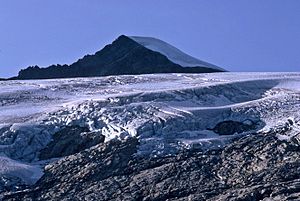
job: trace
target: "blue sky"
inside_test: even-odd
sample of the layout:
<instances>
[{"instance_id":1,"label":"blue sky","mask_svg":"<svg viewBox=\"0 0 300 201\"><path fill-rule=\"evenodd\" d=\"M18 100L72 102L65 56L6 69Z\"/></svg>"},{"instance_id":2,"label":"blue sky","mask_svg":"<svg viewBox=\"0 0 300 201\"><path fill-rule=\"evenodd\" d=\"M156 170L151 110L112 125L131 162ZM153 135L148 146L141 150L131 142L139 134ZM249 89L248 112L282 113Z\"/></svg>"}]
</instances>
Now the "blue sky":
<instances>
[{"instance_id":1,"label":"blue sky","mask_svg":"<svg viewBox=\"0 0 300 201\"><path fill-rule=\"evenodd\" d=\"M300 67L300 1L296 0L186 0L111 0L107 1L97 0L11 0L0 0L0 77L7 77L15 75L22 68L32 65L47 66L51 64L70 64L86 54L91 54L102 48L121 34L130 35L150 36L159 38L177 47L187 53L202 60L218 65L230 71L299 71Z\"/></svg>"}]
</instances>

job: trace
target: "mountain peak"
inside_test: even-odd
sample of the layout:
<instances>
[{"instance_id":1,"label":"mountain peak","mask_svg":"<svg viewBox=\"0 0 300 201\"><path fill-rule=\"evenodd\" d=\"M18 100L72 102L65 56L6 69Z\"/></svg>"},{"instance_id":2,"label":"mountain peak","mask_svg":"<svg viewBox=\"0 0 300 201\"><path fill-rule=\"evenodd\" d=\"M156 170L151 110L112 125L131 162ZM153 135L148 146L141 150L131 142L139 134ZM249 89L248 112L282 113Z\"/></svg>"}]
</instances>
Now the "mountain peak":
<instances>
[{"instance_id":1,"label":"mountain peak","mask_svg":"<svg viewBox=\"0 0 300 201\"><path fill-rule=\"evenodd\" d=\"M202 73L219 72L224 71L224 69L197 59L188 55L171 45L161 40L151 37L129 36L121 35L111 44L107 45L101 50L92 55L87 55L70 65L52 65L46 68L34 67L29 67L19 72L18 79L40 79L59 78L82 77L89 77L115 75L133 74L174 73Z\"/></svg>"}]
</instances>

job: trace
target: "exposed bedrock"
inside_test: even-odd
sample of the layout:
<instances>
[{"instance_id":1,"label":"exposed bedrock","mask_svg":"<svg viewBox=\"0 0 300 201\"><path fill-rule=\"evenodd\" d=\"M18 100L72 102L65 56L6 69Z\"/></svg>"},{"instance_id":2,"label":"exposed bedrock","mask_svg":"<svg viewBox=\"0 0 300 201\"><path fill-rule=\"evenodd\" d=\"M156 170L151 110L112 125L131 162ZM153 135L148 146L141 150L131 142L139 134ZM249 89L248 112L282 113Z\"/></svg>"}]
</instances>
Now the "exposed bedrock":
<instances>
[{"instance_id":1,"label":"exposed bedrock","mask_svg":"<svg viewBox=\"0 0 300 201\"><path fill-rule=\"evenodd\" d=\"M222 150L202 152L190 150L181 152L175 156L161 157L156 158L140 157L136 155L139 144L138 139L130 138L122 142L114 140L94 146L79 153L65 157L58 161L46 166L44 176L32 187L24 191L5 195L2 200L108 200L225 200L243 201L254 200L300 200L300 147L299 140L300 133L287 141L278 140L275 132L245 136L229 144Z\"/></svg>"},{"instance_id":2,"label":"exposed bedrock","mask_svg":"<svg viewBox=\"0 0 300 201\"><path fill-rule=\"evenodd\" d=\"M74 126L70 127L67 127L58 132L53 135L53 138L51 142L43 149L41 151L39 155L39 159L42 160L61 157L66 156L77 153L81 151L96 145L100 143L104 142L105 137L98 132L90 132L88 128L84 127Z\"/></svg>"}]
</instances>

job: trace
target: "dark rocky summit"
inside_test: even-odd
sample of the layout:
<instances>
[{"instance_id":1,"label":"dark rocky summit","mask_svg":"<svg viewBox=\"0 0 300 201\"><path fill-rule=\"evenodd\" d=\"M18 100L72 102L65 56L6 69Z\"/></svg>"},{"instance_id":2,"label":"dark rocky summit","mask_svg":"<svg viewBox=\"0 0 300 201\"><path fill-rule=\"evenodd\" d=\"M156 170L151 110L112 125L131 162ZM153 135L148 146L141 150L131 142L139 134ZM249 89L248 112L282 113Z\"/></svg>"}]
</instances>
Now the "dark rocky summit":
<instances>
[{"instance_id":1,"label":"dark rocky summit","mask_svg":"<svg viewBox=\"0 0 300 201\"><path fill-rule=\"evenodd\" d=\"M191 67L181 66L172 62L164 55L158 52L148 49L126 36L122 35L111 44L107 45L101 50L92 55L88 55L70 65L53 65L46 68L41 68L37 66L29 67L20 71L18 77L13 79L36 79L59 78L86 77L114 75L135 74L164 73L201 73L220 72L221 70L201 66Z\"/></svg>"},{"instance_id":2,"label":"dark rocky summit","mask_svg":"<svg viewBox=\"0 0 300 201\"><path fill-rule=\"evenodd\" d=\"M269 133L254 133L235 140L222 149L204 152L197 150L184 151L174 156L153 158L137 156L137 146L139 142L135 137L123 141L115 140L105 143L101 141L97 145L63 158L46 166L44 175L35 185L19 191L3 194L3 200L212 200L252 201L261 200L267 201L276 200L300 200L300 133L289 140L278 140L277 136L278 132L282 134L288 129L283 128ZM72 133L79 133L80 129L76 128Z\"/></svg>"}]
</instances>

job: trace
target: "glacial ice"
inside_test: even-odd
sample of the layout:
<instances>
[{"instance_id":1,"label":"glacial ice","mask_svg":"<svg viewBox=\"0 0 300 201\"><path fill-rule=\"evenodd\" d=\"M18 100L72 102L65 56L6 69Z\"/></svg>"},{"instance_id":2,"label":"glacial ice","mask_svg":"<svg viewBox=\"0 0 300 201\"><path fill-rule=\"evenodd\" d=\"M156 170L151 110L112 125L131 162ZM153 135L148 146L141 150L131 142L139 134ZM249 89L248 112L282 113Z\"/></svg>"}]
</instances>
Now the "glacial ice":
<instances>
[{"instance_id":1,"label":"glacial ice","mask_svg":"<svg viewBox=\"0 0 300 201\"><path fill-rule=\"evenodd\" d=\"M171 74L110 76L106 77L61 79L51 80L0 81L0 154L4 159L0 160L2 171L13 165L25 174L13 174L28 183L32 183L32 173L36 179L40 174L33 174L33 172L39 172L34 164L39 161L38 154L52 139L52 135L67 126L76 126L87 127L91 131L99 131L104 135L106 141L117 139L121 140L134 136L138 137L140 144L137 155L143 157L154 157L173 154L183 149L198 149L202 150L222 147L233 138L255 132L265 132L278 129L283 126L292 119L291 129L288 136L278 136L279 140L287 140L300 130L300 93L299 89L300 73L217 73L215 74ZM221 136L212 130L217 124L224 121L234 121L248 124L255 121L255 129L231 135ZM1 171L3 175L12 173Z\"/></svg>"}]
</instances>

